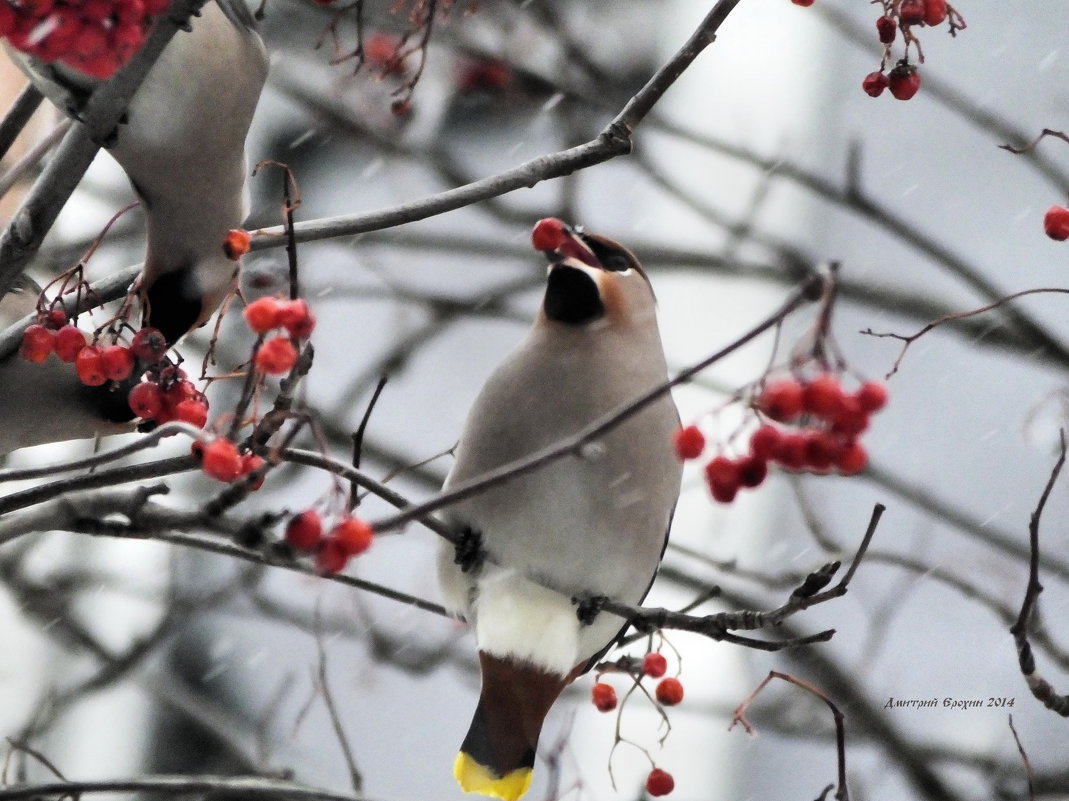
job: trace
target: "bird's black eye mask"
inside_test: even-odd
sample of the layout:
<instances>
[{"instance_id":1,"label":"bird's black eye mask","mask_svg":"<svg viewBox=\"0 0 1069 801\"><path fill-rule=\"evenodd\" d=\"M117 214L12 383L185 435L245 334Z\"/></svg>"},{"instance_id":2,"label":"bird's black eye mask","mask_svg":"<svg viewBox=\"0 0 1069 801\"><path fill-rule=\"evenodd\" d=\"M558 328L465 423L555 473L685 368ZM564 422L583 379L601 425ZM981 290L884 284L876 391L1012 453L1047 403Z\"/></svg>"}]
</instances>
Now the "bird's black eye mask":
<instances>
[{"instance_id":1,"label":"bird's black eye mask","mask_svg":"<svg viewBox=\"0 0 1069 801\"><path fill-rule=\"evenodd\" d=\"M579 326L593 322L604 316L605 310L598 287L593 278L583 270L565 265L560 265L553 268L550 272L543 304L544 313L548 319L571 325Z\"/></svg>"}]
</instances>

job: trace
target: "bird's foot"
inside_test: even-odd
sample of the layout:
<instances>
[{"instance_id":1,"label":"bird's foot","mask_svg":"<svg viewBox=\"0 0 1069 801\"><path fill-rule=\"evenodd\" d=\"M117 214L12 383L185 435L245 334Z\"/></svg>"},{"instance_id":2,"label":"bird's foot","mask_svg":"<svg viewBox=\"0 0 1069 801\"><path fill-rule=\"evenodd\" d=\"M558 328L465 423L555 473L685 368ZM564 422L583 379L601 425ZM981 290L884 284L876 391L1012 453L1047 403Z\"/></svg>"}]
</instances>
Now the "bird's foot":
<instances>
[{"instance_id":1,"label":"bird's foot","mask_svg":"<svg viewBox=\"0 0 1069 801\"><path fill-rule=\"evenodd\" d=\"M581 624L586 625L592 624L601 611L608 598L603 595L597 595L580 598L576 598L577 608L576 614Z\"/></svg>"},{"instance_id":2,"label":"bird's foot","mask_svg":"<svg viewBox=\"0 0 1069 801\"><path fill-rule=\"evenodd\" d=\"M460 533L455 545L454 563L460 566L462 572L466 574L478 570L484 562L487 554L483 547L482 533L470 526L465 526Z\"/></svg>"}]
</instances>

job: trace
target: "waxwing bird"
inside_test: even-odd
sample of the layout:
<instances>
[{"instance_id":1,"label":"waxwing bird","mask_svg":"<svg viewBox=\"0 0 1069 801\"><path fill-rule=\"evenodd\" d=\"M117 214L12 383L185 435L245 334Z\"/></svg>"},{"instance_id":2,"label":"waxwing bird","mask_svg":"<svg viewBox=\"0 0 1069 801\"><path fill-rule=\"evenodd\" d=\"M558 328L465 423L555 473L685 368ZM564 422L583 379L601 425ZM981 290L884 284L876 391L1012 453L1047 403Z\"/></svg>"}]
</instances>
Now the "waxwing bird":
<instances>
[{"instance_id":1,"label":"waxwing bird","mask_svg":"<svg viewBox=\"0 0 1069 801\"><path fill-rule=\"evenodd\" d=\"M228 292L235 276L235 262L227 258L223 247L228 231L241 225L248 213L249 203L246 181L245 141L267 73L267 55L244 0L213 0L191 21L191 31L177 33L153 66L128 107L126 124L120 125L109 151L124 170L142 203L147 222L147 250L139 290L147 308L146 322L162 331L170 343L207 320ZM67 113L74 113L98 82L62 64L44 64L23 53L11 54L41 92Z\"/></svg>"},{"instance_id":2,"label":"waxwing bird","mask_svg":"<svg viewBox=\"0 0 1069 801\"><path fill-rule=\"evenodd\" d=\"M132 414L125 402L125 391L120 396L102 387L86 387L79 383L72 366L52 358L39 365L23 359L17 352L0 360L0 456L22 447L123 432L132 430ZM0 331L35 311L40 288L26 276L19 276L0 302Z\"/></svg>"},{"instance_id":3,"label":"waxwing bird","mask_svg":"<svg viewBox=\"0 0 1069 801\"><path fill-rule=\"evenodd\" d=\"M668 393L601 436L582 456L569 455L534 472L497 484L449 508L449 522L474 534L486 556L476 564L457 564L461 549L444 542L438 557L439 577L446 605L474 627L483 680L477 710L455 763L455 776L464 790L516 801L530 784L539 732L552 704L567 685L594 664L622 632L622 619L603 612L583 624L572 597L606 597L637 604L647 593L662 556L681 481L681 466L670 443L680 418ZM551 259L542 307L529 334L490 376L467 418L445 490L566 438L667 379L667 369L655 315L655 300L649 281L631 252L605 237L571 230L555 219L536 226L534 244ZM546 223L554 226L555 239L539 234Z\"/></svg>"}]
</instances>

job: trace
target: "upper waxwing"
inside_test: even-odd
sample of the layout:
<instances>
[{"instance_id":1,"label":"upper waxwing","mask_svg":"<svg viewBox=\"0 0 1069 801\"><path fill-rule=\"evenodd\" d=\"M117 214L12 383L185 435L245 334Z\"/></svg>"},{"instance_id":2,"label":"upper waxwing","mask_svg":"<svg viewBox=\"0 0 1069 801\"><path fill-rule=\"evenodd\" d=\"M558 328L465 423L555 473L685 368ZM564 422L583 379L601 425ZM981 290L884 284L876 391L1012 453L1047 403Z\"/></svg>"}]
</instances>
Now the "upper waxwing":
<instances>
[{"instance_id":1,"label":"upper waxwing","mask_svg":"<svg viewBox=\"0 0 1069 801\"><path fill-rule=\"evenodd\" d=\"M147 309L147 322L161 330L171 344L191 329L205 322L229 291L235 275L235 263L223 252L227 232L241 225L249 211L244 143L268 70L267 56L252 16L242 0L213 0L191 21L191 31L175 34L128 105L125 123L119 126L109 152L123 168L142 203L147 221L147 252L139 288ZM72 114L99 82L61 64L44 64L19 52L12 55L34 84L60 108Z\"/></svg>"},{"instance_id":2,"label":"upper waxwing","mask_svg":"<svg viewBox=\"0 0 1069 801\"><path fill-rule=\"evenodd\" d=\"M479 537L486 559L458 567L455 548L443 542L437 563L446 606L474 626L483 683L477 709L453 768L462 789L515 801L529 788L540 730L549 709L565 687L594 664L621 634L622 619L602 612L588 624L581 623L573 597L605 597L638 604L649 589L662 556L681 481L681 466L671 444L680 417L668 393L604 434L579 456L569 455L538 470L490 487L448 508L449 522ZM491 375L474 403L456 450L456 462L445 483L446 490L558 442L667 379L667 368L655 315L655 298L647 277L631 252L608 238L564 228L560 243L545 252L551 261L543 304L530 333Z\"/></svg>"},{"instance_id":3,"label":"upper waxwing","mask_svg":"<svg viewBox=\"0 0 1069 801\"><path fill-rule=\"evenodd\" d=\"M22 447L129 431L131 414L125 403L125 392L118 396L104 387L85 387L78 382L72 366L52 358L39 365L23 359L17 352L0 360L0 456ZM0 331L34 312L40 288L26 276L19 276L0 301Z\"/></svg>"}]
</instances>

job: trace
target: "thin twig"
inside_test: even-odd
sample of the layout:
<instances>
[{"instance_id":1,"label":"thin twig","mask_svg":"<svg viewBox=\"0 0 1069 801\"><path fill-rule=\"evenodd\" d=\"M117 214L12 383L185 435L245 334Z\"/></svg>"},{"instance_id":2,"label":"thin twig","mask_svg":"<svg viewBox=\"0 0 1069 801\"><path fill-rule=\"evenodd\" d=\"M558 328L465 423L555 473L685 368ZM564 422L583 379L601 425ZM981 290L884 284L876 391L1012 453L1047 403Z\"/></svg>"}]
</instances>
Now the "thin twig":
<instances>
[{"instance_id":1,"label":"thin twig","mask_svg":"<svg viewBox=\"0 0 1069 801\"><path fill-rule=\"evenodd\" d=\"M1009 727L1012 733L1025 770L1028 790L1028 801L1035 801L1035 787L1033 767L1029 758L1024 748L1013 722L1012 713L1008 717Z\"/></svg>"}]
</instances>

